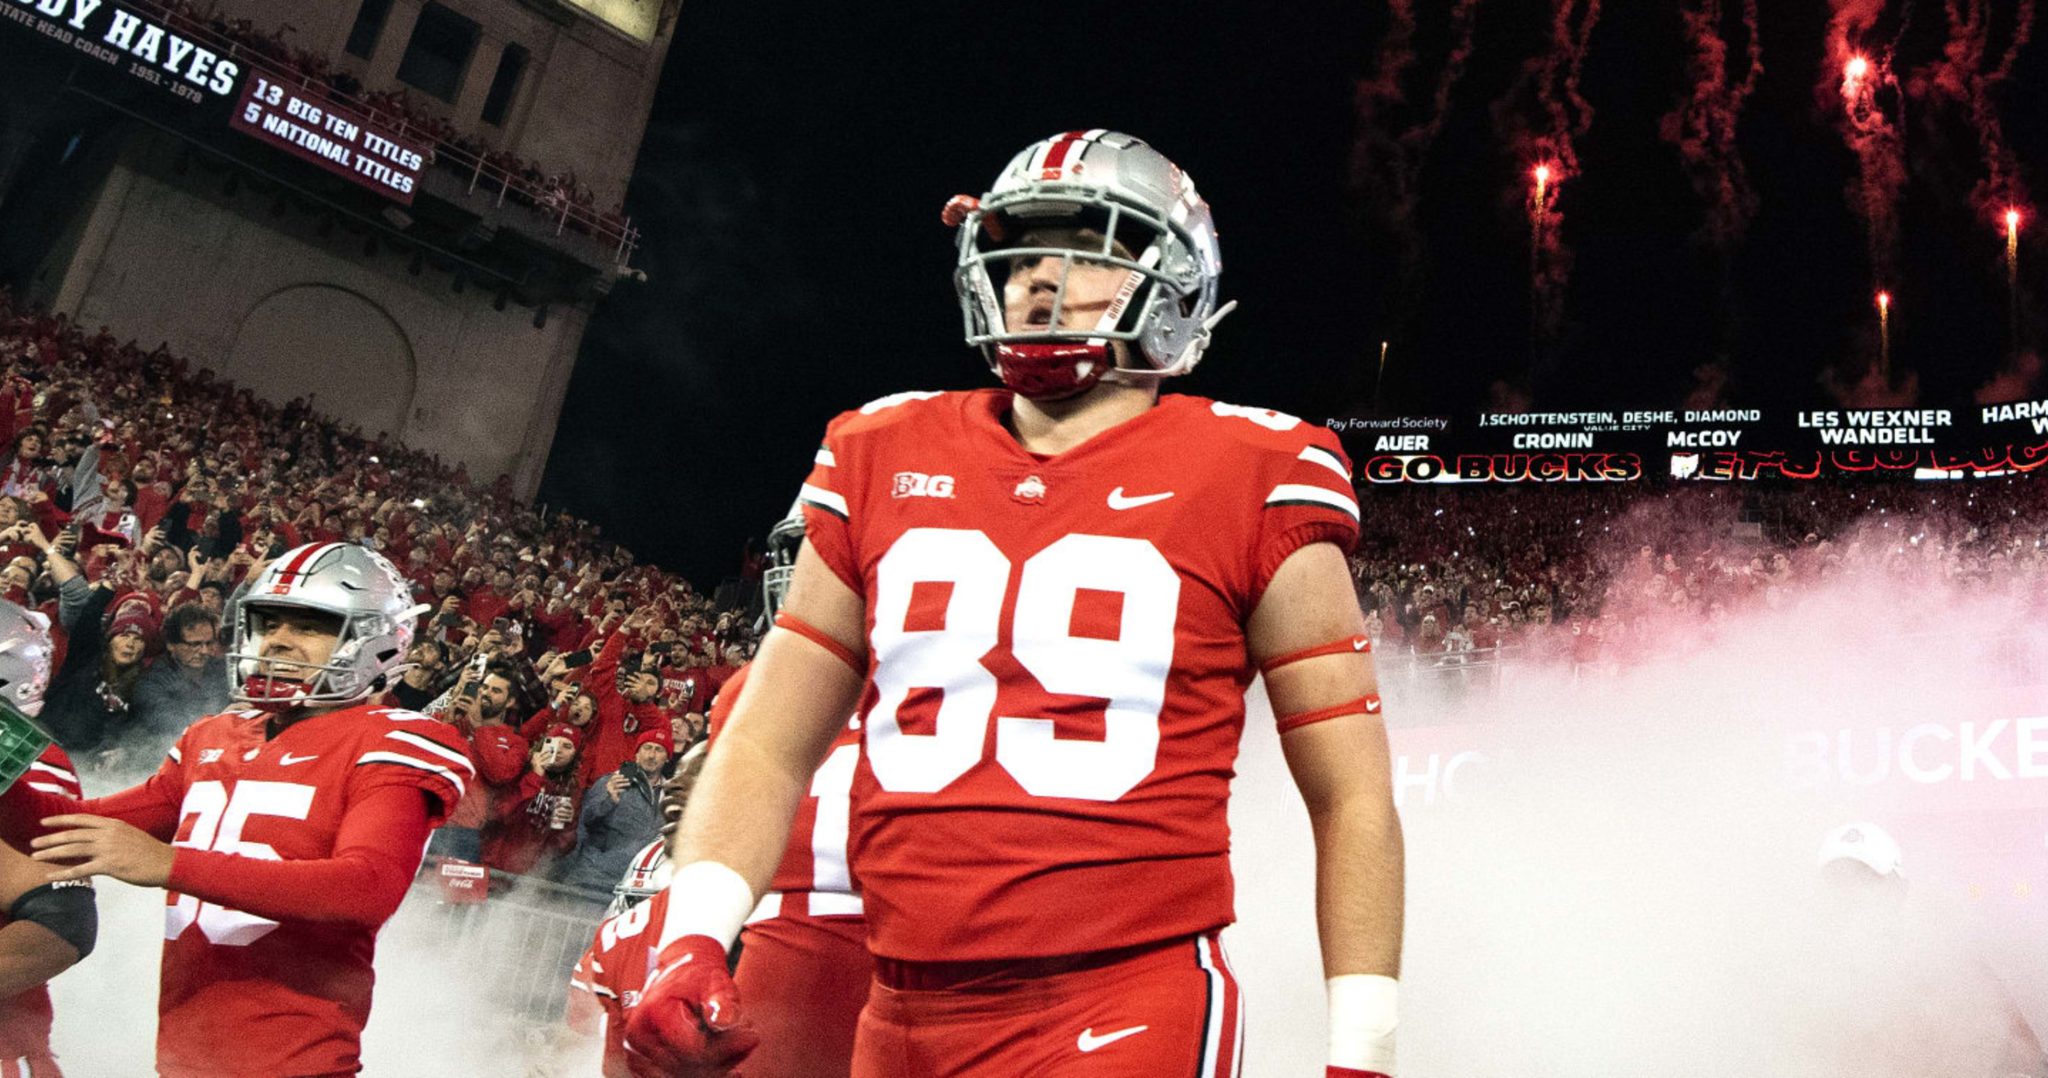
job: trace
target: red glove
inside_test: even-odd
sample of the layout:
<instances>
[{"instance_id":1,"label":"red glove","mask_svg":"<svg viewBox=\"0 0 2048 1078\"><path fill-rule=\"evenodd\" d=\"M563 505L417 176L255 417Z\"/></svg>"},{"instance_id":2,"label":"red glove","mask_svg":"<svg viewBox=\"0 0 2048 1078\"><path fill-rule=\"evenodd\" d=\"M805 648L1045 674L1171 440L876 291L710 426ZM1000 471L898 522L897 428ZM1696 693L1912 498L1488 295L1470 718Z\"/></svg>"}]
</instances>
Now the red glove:
<instances>
[{"instance_id":1,"label":"red glove","mask_svg":"<svg viewBox=\"0 0 2048 1078\"><path fill-rule=\"evenodd\" d=\"M737 989L728 972L726 949L709 936L691 935L675 940L660 953L640 1000L628 1016L624 1042L631 1071L638 1078L719 1078L730 1073L759 1043L759 1036L739 1015Z\"/></svg>"},{"instance_id":2,"label":"red glove","mask_svg":"<svg viewBox=\"0 0 2048 1078\"><path fill-rule=\"evenodd\" d=\"M1330 1065L1326 1067L1326 1078L1392 1078L1392 1076L1375 1071L1367 1071Z\"/></svg>"}]
</instances>

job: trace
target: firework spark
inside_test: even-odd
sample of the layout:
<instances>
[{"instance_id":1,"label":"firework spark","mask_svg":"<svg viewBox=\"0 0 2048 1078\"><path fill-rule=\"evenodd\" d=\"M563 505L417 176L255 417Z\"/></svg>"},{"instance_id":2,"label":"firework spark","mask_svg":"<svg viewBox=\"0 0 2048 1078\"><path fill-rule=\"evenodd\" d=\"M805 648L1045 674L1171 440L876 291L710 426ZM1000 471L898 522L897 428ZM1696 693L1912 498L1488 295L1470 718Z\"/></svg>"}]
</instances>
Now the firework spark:
<instances>
[{"instance_id":1,"label":"firework spark","mask_svg":"<svg viewBox=\"0 0 2048 1078\"><path fill-rule=\"evenodd\" d=\"M1525 63L1517 79L1493 107L1494 124L1507 143L1511 158L1531 163L1531 186L1516 195L1524 204L1531 224L1531 318L1533 361L1530 384L1540 383L1548 349L1561 329L1564 296L1573 256L1563 237L1559 188L1579 173L1576 143L1590 127L1594 111L1579 86L1591 35L1601 14L1601 0L1552 0L1549 49Z\"/></svg>"},{"instance_id":2,"label":"firework spark","mask_svg":"<svg viewBox=\"0 0 2048 1078\"><path fill-rule=\"evenodd\" d=\"M1826 43L1828 59L1820 92L1823 105L1838 117L1838 129L1859 163L1857 173L1848 190L1849 200L1864 222L1871 268L1878 280L1892 278L1898 245L1898 201L1906 179L1902 135L1886 107L1886 99L1896 99L1897 83L1892 73L1890 52L1872 53L1861 44L1872 37L1886 7L1885 0L1830 0L1832 11Z\"/></svg>"},{"instance_id":3,"label":"firework spark","mask_svg":"<svg viewBox=\"0 0 2048 1078\"><path fill-rule=\"evenodd\" d=\"M1893 299L1890 291L1880 290L1875 298L1879 314L1880 353L1879 362L1879 372L1882 379L1888 384L1891 378L1891 350L1889 314Z\"/></svg>"},{"instance_id":4,"label":"firework spark","mask_svg":"<svg viewBox=\"0 0 2048 1078\"><path fill-rule=\"evenodd\" d=\"M1918 94L1953 102L1965 113L1980 145L1984 174L1972 193L1973 204L1987 214L2025 200L2016 159L2004 136L2003 121L1996 102L1996 91L2010 77L2019 54L2032 37L2036 0L2017 0L2013 19L2006 31L2005 48L1994 56L1992 44L1994 29L1990 0L1947 0L1944 5L1949 37L1942 53L1911 86Z\"/></svg>"},{"instance_id":5,"label":"firework spark","mask_svg":"<svg viewBox=\"0 0 2048 1078\"><path fill-rule=\"evenodd\" d=\"M2023 215L2017 207L2008 207L2003 214L2006 243L2006 267L2009 313L2009 340L2012 356L2017 357L2022 351L2021 333L2021 300L2018 269L2018 237Z\"/></svg>"}]
</instances>

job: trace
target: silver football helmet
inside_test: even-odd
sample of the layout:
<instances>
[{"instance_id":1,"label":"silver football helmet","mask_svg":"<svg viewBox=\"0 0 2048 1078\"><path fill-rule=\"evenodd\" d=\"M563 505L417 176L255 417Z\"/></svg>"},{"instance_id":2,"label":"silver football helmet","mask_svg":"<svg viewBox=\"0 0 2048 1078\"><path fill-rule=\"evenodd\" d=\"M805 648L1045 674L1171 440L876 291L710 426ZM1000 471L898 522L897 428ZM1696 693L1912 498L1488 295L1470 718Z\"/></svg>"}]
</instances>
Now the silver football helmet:
<instances>
[{"instance_id":1,"label":"silver football helmet","mask_svg":"<svg viewBox=\"0 0 2048 1078\"><path fill-rule=\"evenodd\" d=\"M0 791L16 782L55 739L36 719L42 709L51 670L52 647L47 616L0 599Z\"/></svg>"},{"instance_id":2,"label":"silver football helmet","mask_svg":"<svg viewBox=\"0 0 2048 1078\"><path fill-rule=\"evenodd\" d=\"M772 528L768 535L766 551L768 563L763 572L763 591L766 618L772 621L786 599L792 582L797 558L805 533L805 523L800 502L792 505L789 513Z\"/></svg>"},{"instance_id":3,"label":"silver football helmet","mask_svg":"<svg viewBox=\"0 0 2048 1078\"><path fill-rule=\"evenodd\" d=\"M1134 136L1099 129L1069 132L1040 141L1016 155L981 199L959 196L941 218L958 229L958 254L954 279L969 344L982 348L992 369L1017 391L1035 396L1018 383L1039 381L1058 390L1071 379L1083 390L1099 379L1133 382L1186 373L1195 366L1209 342L1211 329L1235 304L1216 307L1220 252L1210 211L1189 177L1164 156ZM1022 257L1062 259L1059 289L1047 327L1013 332L1005 323L1002 294L1012 261ZM1061 327L1067 276L1076 261L1119 267L1134 274L1095 326ZM1019 245L1033 229L1078 226L1101 235L1095 250ZM1109 370L1111 341L1126 342L1137 369Z\"/></svg>"},{"instance_id":4,"label":"silver football helmet","mask_svg":"<svg viewBox=\"0 0 2048 1078\"><path fill-rule=\"evenodd\" d=\"M382 690L390 674L400 668L413 640L416 617L430 608L413 602L410 585L386 558L361 546L345 543L313 543L294 548L270 563L255 580L234 615L228 665L233 700L271 711L307 704L348 704ZM304 667L263 657L264 638L279 607L329 614L339 620L338 639L327 662L316 667L310 680L283 675L281 664L298 673Z\"/></svg>"},{"instance_id":5,"label":"silver football helmet","mask_svg":"<svg viewBox=\"0 0 2048 1078\"><path fill-rule=\"evenodd\" d=\"M0 704L29 717L38 716L43 708L44 696L51 674L52 647L47 616L39 612L28 610L6 600L0 600Z\"/></svg>"},{"instance_id":6,"label":"silver football helmet","mask_svg":"<svg viewBox=\"0 0 2048 1078\"><path fill-rule=\"evenodd\" d=\"M666 889L672 875L672 867L667 851L667 837L663 836L648 844L633 859L614 890L614 897L605 913L606 917L615 916Z\"/></svg>"}]
</instances>

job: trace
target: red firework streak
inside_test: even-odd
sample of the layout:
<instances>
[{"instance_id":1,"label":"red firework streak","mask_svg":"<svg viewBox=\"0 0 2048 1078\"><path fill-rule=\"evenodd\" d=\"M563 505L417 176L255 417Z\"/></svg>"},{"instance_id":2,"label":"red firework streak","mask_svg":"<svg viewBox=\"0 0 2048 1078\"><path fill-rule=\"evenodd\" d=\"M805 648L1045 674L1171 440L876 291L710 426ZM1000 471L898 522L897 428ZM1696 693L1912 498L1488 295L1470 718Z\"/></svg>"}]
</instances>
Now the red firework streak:
<instances>
[{"instance_id":1,"label":"red firework streak","mask_svg":"<svg viewBox=\"0 0 2048 1078\"><path fill-rule=\"evenodd\" d=\"M2006 238L2006 264L2008 284L2009 318L2009 338L2012 354L2016 357L2021 352L2020 329L2020 300L2017 261L2019 228L2023 219L2023 213L2016 207L2008 207L2003 214Z\"/></svg>"},{"instance_id":2,"label":"red firework streak","mask_svg":"<svg viewBox=\"0 0 2048 1078\"><path fill-rule=\"evenodd\" d=\"M1556 242L1555 223L1552 212L1557 192L1552 180L1562 180L1561 170L1547 161L1535 165L1530 173L1532 181L1528 203L1531 225L1530 257L1532 341L1539 345L1546 337L1550 321L1548 310L1556 298L1549 294L1550 283L1546 257L1553 249Z\"/></svg>"},{"instance_id":3,"label":"red firework streak","mask_svg":"<svg viewBox=\"0 0 2048 1078\"><path fill-rule=\"evenodd\" d=\"M1879 314L1880 344L1880 375L1888 386L1891 378L1890 362L1889 311L1892 301L1891 292L1880 290L1875 298Z\"/></svg>"}]
</instances>

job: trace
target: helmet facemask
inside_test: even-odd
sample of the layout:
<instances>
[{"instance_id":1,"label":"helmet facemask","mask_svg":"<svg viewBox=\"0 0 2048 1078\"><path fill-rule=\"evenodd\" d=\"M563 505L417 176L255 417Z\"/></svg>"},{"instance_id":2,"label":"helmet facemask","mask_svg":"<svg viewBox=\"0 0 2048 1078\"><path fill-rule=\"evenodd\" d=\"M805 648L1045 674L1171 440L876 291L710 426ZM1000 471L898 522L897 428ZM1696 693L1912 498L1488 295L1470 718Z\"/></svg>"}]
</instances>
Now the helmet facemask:
<instances>
[{"instance_id":1,"label":"helmet facemask","mask_svg":"<svg viewBox=\"0 0 2048 1078\"><path fill-rule=\"evenodd\" d=\"M786 600L794 575L796 561L805 535L805 523L799 503L768 534L766 552L768 563L763 572L763 598L766 619L772 621Z\"/></svg>"},{"instance_id":2,"label":"helmet facemask","mask_svg":"<svg viewBox=\"0 0 2048 1078\"><path fill-rule=\"evenodd\" d=\"M365 698L380 688L384 678L366 679L357 658L367 649L396 648L396 635L376 615L340 616L328 611L294 605L244 603L237 615L228 662L232 679L232 700L266 711L282 711L306 705L348 704ZM332 620L336 627L336 643L325 662L314 664L264 656L266 639L281 611L293 609Z\"/></svg>"},{"instance_id":3,"label":"helmet facemask","mask_svg":"<svg viewBox=\"0 0 2048 1078\"><path fill-rule=\"evenodd\" d=\"M430 608L412 602L410 585L385 558L362 547L340 543L313 543L284 553L255 578L234 617L227 672L232 700L263 710L280 711L307 705L332 706L356 703L383 689L393 674L407 668L404 659L412 642L414 620ZM335 644L323 663L304 664L265 657L266 638L277 616L293 611L325 617L335 635Z\"/></svg>"},{"instance_id":4,"label":"helmet facemask","mask_svg":"<svg viewBox=\"0 0 2048 1078\"><path fill-rule=\"evenodd\" d=\"M624 912L666 889L672 877L673 870L666 848L666 837L651 842L637 854L614 889L614 896L603 916L609 918Z\"/></svg>"},{"instance_id":5,"label":"helmet facemask","mask_svg":"<svg viewBox=\"0 0 2048 1078\"><path fill-rule=\"evenodd\" d=\"M1080 394L1100 381L1147 387L1193 368L1208 344L1210 329L1231 307L1215 307L1220 260L1208 208L1174 164L1131 136L1095 131L1056 136L1027 149L1011 162L991 192L979 199L959 195L941 216L958 230L955 282L968 343L982 349L992 370L1019 394L1039 401ZM1018 327L1007 324L1003 299L1012 265L1058 259L1058 284L1049 321ZM1072 317L1069 280L1082 265L1119 270L1125 275L1104 308Z\"/></svg>"}]
</instances>

